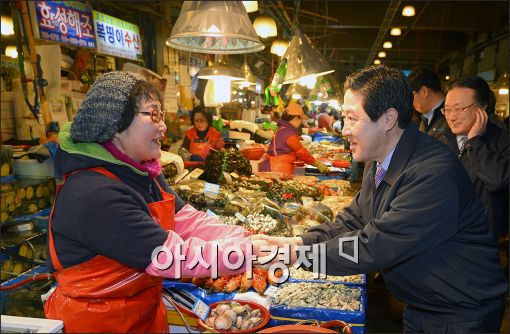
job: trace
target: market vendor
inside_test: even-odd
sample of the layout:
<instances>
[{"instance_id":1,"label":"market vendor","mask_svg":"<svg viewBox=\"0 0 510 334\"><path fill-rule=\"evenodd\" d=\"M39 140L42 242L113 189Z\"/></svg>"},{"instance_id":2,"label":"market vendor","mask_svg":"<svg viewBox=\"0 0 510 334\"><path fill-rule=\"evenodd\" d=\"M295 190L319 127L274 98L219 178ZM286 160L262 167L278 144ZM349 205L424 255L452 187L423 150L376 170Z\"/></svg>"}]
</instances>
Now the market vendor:
<instances>
[{"instance_id":1,"label":"market vendor","mask_svg":"<svg viewBox=\"0 0 510 334\"><path fill-rule=\"evenodd\" d=\"M326 248L326 273L333 275L349 275L381 271L390 292L407 305L403 313L404 333L486 333L499 332L505 309L505 295L508 288L503 270L499 264L497 241L490 235L486 217L474 186L458 158L443 144L418 130L418 126L411 122L413 95L409 82L400 70L381 65L367 67L348 76L344 85L345 91L343 109L345 120L343 134L348 137L354 160L367 162L360 191L348 207L338 214L335 220L313 227L306 233L294 238L279 238L260 235L253 237L279 247L291 247L291 265L296 261L298 245L323 244Z\"/></svg>"},{"instance_id":2,"label":"market vendor","mask_svg":"<svg viewBox=\"0 0 510 334\"><path fill-rule=\"evenodd\" d=\"M242 227L225 225L184 203L172 190L164 180L159 162L161 141L166 129L161 99L159 92L140 75L122 72L110 72L97 79L85 97L73 123L64 125L59 135L61 145L56 154L55 165L56 171L65 177L63 186L59 186L48 224L48 266L55 275L58 285L45 304L46 318L63 320L65 332L169 332L166 311L162 298L162 277L178 278L180 267L182 277L210 277L216 262L219 275L241 273L247 269L243 266L238 270L229 270L221 260L226 247L251 247L252 243L246 238ZM168 252L153 258L154 251L163 247L173 253L175 264L178 247L186 259L179 265L165 265ZM199 256L212 266L206 269L204 265L187 266Z\"/></svg>"},{"instance_id":3,"label":"market vendor","mask_svg":"<svg viewBox=\"0 0 510 334\"><path fill-rule=\"evenodd\" d=\"M205 108L201 105L194 108L192 112L191 119L193 127L187 131L181 147L180 154L182 154L184 148L188 152L186 160L203 162L206 158L211 150L211 149L215 150L223 148L225 144L221 133L212 126L213 120L213 115L205 110Z\"/></svg>"},{"instance_id":4,"label":"market vendor","mask_svg":"<svg viewBox=\"0 0 510 334\"><path fill-rule=\"evenodd\" d=\"M294 163L298 158L302 160L307 164L313 165L317 167L321 173L328 173L329 169L325 164L315 159L301 143L299 134L297 130L302 126L303 121L307 119L301 106L295 103L289 103L289 104L277 122L278 127L269 146L267 152L260 163L258 168L259 172L280 172L286 174L293 174L294 168Z\"/></svg>"}]
</instances>

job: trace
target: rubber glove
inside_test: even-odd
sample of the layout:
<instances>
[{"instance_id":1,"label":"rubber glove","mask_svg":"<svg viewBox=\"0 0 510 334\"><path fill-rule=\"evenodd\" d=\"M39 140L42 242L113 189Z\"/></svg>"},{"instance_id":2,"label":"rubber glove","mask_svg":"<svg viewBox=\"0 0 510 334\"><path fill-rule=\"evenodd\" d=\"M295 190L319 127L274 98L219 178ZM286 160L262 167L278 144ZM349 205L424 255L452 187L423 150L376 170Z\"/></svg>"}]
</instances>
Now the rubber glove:
<instances>
[{"instance_id":1,"label":"rubber glove","mask_svg":"<svg viewBox=\"0 0 510 334\"><path fill-rule=\"evenodd\" d=\"M317 160L316 161L314 164L315 168L316 166L320 172L320 173L324 174L328 174L329 172L329 167L327 166L323 163Z\"/></svg>"}]
</instances>

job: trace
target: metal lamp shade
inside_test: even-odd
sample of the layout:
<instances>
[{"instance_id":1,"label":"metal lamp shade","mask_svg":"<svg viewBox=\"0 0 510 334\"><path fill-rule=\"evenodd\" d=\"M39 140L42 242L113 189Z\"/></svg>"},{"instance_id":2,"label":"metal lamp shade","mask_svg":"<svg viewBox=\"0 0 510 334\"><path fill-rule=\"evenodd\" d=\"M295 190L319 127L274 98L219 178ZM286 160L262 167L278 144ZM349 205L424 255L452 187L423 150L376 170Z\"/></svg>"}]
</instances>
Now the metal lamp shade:
<instances>
[{"instance_id":1,"label":"metal lamp shade","mask_svg":"<svg viewBox=\"0 0 510 334\"><path fill-rule=\"evenodd\" d=\"M216 62L212 65L204 68L199 71L197 75L199 79L206 79L211 80L215 79L222 78L228 79L234 81L238 81L245 80L243 72L236 68L232 66L225 63L221 56L217 56L218 58Z\"/></svg>"},{"instance_id":2,"label":"metal lamp shade","mask_svg":"<svg viewBox=\"0 0 510 334\"><path fill-rule=\"evenodd\" d=\"M263 43L259 40L246 11L241 1L184 1L182 7L180 14L172 30L171 36L167 39L166 44L171 47L181 50L186 51L217 54L238 54L256 52L264 49Z\"/></svg>"},{"instance_id":3,"label":"metal lamp shade","mask_svg":"<svg viewBox=\"0 0 510 334\"><path fill-rule=\"evenodd\" d=\"M246 61L241 68L244 78L241 82L245 85L256 85L256 79Z\"/></svg>"},{"instance_id":4,"label":"metal lamp shade","mask_svg":"<svg viewBox=\"0 0 510 334\"><path fill-rule=\"evenodd\" d=\"M303 79L311 77L315 77L330 73L334 71L322 55L317 49L313 48L309 39L306 35L302 34L301 31L297 29L283 58L287 58L287 70L285 80L283 84L298 82Z\"/></svg>"}]
</instances>

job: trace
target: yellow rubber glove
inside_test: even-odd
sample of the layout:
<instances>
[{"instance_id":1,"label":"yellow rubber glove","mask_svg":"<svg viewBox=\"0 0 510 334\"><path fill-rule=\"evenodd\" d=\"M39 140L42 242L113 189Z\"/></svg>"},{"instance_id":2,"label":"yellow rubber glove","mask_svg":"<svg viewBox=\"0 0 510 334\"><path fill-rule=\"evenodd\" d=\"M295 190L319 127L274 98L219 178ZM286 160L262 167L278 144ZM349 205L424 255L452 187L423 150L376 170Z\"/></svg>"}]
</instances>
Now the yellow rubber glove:
<instances>
[{"instance_id":1,"label":"yellow rubber glove","mask_svg":"<svg viewBox=\"0 0 510 334\"><path fill-rule=\"evenodd\" d=\"M323 163L317 160L314 165L316 167L317 167L320 172L320 173L324 174L328 174L329 172L329 167L327 166Z\"/></svg>"}]
</instances>

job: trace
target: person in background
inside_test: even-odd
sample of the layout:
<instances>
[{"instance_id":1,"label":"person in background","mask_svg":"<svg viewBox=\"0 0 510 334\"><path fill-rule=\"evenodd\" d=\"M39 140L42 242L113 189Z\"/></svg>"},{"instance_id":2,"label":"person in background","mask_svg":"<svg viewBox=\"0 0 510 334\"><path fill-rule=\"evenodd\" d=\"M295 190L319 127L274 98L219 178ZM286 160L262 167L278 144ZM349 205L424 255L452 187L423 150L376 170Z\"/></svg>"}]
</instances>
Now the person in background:
<instances>
[{"instance_id":1,"label":"person in background","mask_svg":"<svg viewBox=\"0 0 510 334\"><path fill-rule=\"evenodd\" d=\"M193 127L186 132L181 148L186 150L190 155L184 160L204 162L211 149L216 150L223 148L225 144L221 133L212 126L213 120L213 115L205 110L204 106L196 106L191 113L191 118Z\"/></svg>"},{"instance_id":2,"label":"person in background","mask_svg":"<svg viewBox=\"0 0 510 334\"><path fill-rule=\"evenodd\" d=\"M313 165L317 167L321 173L328 173L329 169L325 164L313 158L307 150L303 146L300 141L300 137L298 134L298 130L307 117L304 113L300 105L293 103L289 104L277 122L277 129L266 153L259 165L258 172L280 172L286 174L293 174L294 168L294 163L298 157L307 164Z\"/></svg>"},{"instance_id":3,"label":"person in background","mask_svg":"<svg viewBox=\"0 0 510 334\"><path fill-rule=\"evenodd\" d=\"M342 120L339 113L335 111L333 115L335 121L334 122L332 127L333 129L333 133L339 136L341 136L341 135L343 124Z\"/></svg>"},{"instance_id":4,"label":"person in background","mask_svg":"<svg viewBox=\"0 0 510 334\"><path fill-rule=\"evenodd\" d=\"M59 284L44 304L46 318L63 320L65 332L168 332L167 313L162 299L162 278L211 276L213 267L195 266L191 269L186 265L199 255L210 264L222 257L226 247L239 247L244 250L252 245L241 227L223 225L215 219L183 202L166 183L160 168L160 142L166 129L164 121L165 113L159 92L140 75L122 72L110 72L98 78L87 93L74 121L63 126L59 134L60 143L55 160L56 171L64 176L64 184L58 187L55 201L48 223L48 266ZM167 253L153 255L160 247L167 247L175 256L179 247L186 260L179 266L174 256L174 266L161 266L167 259ZM217 262L219 275L232 274L246 271L245 265L235 271L227 268L223 262Z\"/></svg>"},{"instance_id":5,"label":"person in background","mask_svg":"<svg viewBox=\"0 0 510 334\"><path fill-rule=\"evenodd\" d=\"M332 132L333 130L334 116L333 118L331 111L328 109L330 109L326 103L324 103L319 106L319 113L317 117L317 123L319 128L323 128L327 130L328 132Z\"/></svg>"},{"instance_id":6,"label":"person in background","mask_svg":"<svg viewBox=\"0 0 510 334\"><path fill-rule=\"evenodd\" d=\"M450 131L444 116L440 111L444 104L445 97L441 89L441 81L437 74L430 69L417 67L411 73L408 77L410 83L413 91L413 106L421 115L420 117L419 130L437 139L448 135Z\"/></svg>"},{"instance_id":7,"label":"person in background","mask_svg":"<svg viewBox=\"0 0 510 334\"><path fill-rule=\"evenodd\" d=\"M503 230L508 230L508 205L503 199L508 190L510 169L509 162L509 138L507 132L490 121L486 111L491 105L490 87L484 79L478 76L469 76L460 80L452 82L449 87L443 111L452 133L445 142L458 157L466 169L475 187L486 212L491 232L498 238Z\"/></svg>"},{"instance_id":8,"label":"person in background","mask_svg":"<svg viewBox=\"0 0 510 334\"><path fill-rule=\"evenodd\" d=\"M324 244L326 248L326 273L333 275L350 275L381 270L390 292L407 304L403 314L404 333L483 333L499 331L505 309L504 298L508 286L498 259L498 246L489 231L484 212L473 185L463 166L445 145L418 130L418 126L411 122L413 103L412 89L400 70L381 65L364 68L348 76L344 85L345 90L343 112L345 122L343 132L350 142L354 161L367 161L360 191L349 205L338 214L335 220L313 227L306 233L294 238L282 238L259 235L252 236L252 240L266 241L266 246L290 247L291 265L297 260L297 247L303 245ZM270 255L259 259L260 264L272 259ZM261 257L268 253L256 253Z\"/></svg>"}]
</instances>

